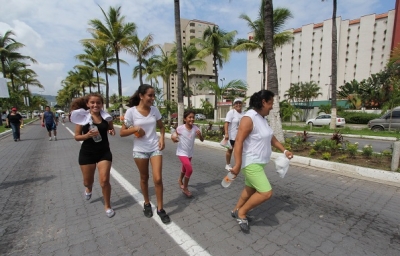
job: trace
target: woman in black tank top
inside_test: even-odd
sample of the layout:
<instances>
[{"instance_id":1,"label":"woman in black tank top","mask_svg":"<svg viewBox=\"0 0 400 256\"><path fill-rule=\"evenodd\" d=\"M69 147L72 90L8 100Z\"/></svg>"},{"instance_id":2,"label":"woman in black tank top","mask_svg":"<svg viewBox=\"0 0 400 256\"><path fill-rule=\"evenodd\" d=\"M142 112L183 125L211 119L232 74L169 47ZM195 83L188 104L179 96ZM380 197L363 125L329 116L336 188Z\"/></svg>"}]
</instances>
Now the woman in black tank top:
<instances>
[{"instance_id":1,"label":"woman in black tank top","mask_svg":"<svg viewBox=\"0 0 400 256\"><path fill-rule=\"evenodd\" d=\"M114 135L115 133L112 120L108 122L103 119L100 113L103 107L103 97L99 94L93 93L86 96L75 100L72 105L71 110L76 110L80 108L89 109L89 113L91 122L97 129L91 128L89 123L84 125L76 124L74 137L76 141L83 141L79 154L79 163L83 177L83 182L85 187L84 196L87 201L91 199L95 171L97 166L99 174L99 180L104 200L104 206L107 216L111 218L115 215L115 213L110 204L111 191L110 178L110 173L112 160L112 156L109 145L108 134ZM101 141L97 142L92 138L99 135L101 136Z\"/></svg>"}]
</instances>

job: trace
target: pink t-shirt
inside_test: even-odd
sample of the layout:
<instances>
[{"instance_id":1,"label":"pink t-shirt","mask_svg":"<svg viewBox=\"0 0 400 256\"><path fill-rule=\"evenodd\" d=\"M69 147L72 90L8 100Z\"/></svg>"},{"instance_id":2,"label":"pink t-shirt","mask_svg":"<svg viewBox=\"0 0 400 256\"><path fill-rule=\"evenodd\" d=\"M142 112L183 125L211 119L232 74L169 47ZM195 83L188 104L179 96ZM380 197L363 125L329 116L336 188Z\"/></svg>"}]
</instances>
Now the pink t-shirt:
<instances>
[{"instance_id":1,"label":"pink t-shirt","mask_svg":"<svg viewBox=\"0 0 400 256\"><path fill-rule=\"evenodd\" d=\"M179 137L178 147L177 148L176 155L181 156L193 157L194 146L194 142L196 137L196 132L201 129L199 129L196 125L193 125L191 130L188 130L185 125L186 124L184 124L177 127L176 132L178 133Z\"/></svg>"}]
</instances>

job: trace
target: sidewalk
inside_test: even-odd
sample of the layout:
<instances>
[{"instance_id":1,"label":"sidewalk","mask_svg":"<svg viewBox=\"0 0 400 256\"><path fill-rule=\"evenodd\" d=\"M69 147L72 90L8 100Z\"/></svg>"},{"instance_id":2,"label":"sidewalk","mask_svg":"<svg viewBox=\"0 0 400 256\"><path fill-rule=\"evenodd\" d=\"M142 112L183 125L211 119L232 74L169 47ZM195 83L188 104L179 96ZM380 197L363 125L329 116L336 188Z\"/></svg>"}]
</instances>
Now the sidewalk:
<instances>
[{"instance_id":1,"label":"sidewalk","mask_svg":"<svg viewBox=\"0 0 400 256\"><path fill-rule=\"evenodd\" d=\"M274 191L273 197L252 211L251 234L242 234L237 224L230 214L244 185L243 175L239 175L229 188L223 189L220 184L226 172L223 168L225 152L217 143L205 142L196 145L193 161L194 172L189 187L195 197L188 199L182 195L177 182L181 165L175 154L176 145L166 138L166 148L163 152L164 207L173 221L170 225L163 225L156 214L151 219L143 216L142 201L138 171L132 158L132 138L110 137L113 158L111 183L112 187L111 203L117 214L111 219L105 216L101 192L96 173L92 199L86 202L83 197L82 176L77 161L80 144L72 138L73 124L67 123L58 127L58 141L47 141L47 132L37 121L23 128L20 142L14 142L10 136L2 137L0 141L0 255L193 255L327 255L331 256L354 255L398 255L400 251L400 238L397 233L400 220L400 189L386 181L374 182L367 178L357 178L319 168L312 168L293 164L285 178L281 179L275 172L273 164L267 164L266 171ZM155 202L155 190L151 181L149 190L153 206Z\"/></svg>"}]
</instances>

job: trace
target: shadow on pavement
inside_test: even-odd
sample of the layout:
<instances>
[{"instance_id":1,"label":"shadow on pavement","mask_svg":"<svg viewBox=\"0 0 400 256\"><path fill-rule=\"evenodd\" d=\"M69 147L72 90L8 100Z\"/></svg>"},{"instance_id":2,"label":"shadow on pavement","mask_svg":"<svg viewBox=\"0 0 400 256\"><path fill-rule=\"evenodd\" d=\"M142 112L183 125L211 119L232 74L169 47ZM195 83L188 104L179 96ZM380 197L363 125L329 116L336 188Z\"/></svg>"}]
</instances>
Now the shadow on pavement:
<instances>
[{"instance_id":1,"label":"shadow on pavement","mask_svg":"<svg viewBox=\"0 0 400 256\"><path fill-rule=\"evenodd\" d=\"M22 185L28 183L32 183L36 182L41 181L47 182L55 178L57 176L52 175L51 176L35 178L26 179L22 180L6 182L4 182L1 184L0 185L0 189L7 189L7 188L19 185Z\"/></svg>"}]
</instances>

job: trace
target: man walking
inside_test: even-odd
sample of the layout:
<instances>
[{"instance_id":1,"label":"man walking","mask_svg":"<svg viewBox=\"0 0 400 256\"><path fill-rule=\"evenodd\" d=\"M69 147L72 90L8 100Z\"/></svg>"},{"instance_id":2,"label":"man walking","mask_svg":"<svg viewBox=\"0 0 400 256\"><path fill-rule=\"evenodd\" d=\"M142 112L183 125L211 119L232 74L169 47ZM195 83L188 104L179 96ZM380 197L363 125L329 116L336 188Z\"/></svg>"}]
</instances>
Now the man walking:
<instances>
[{"instance_id":1,"label":"man walking","mask_svg":"<svg viewBox=\"0 0 400 256\"><path fill-rule=\"evenodd\" d=\"M56 136L57 134L56 128L58 124L58 120L56 120L55 115L50 111L50 107L49 106L45 106L45 111L42 116L42 124L43 128L45 126L48 132L49 140L50 141L52 141L51 132L53 129L54 139L56 142L57 138Z\"/></svg>"}]
</instances>

